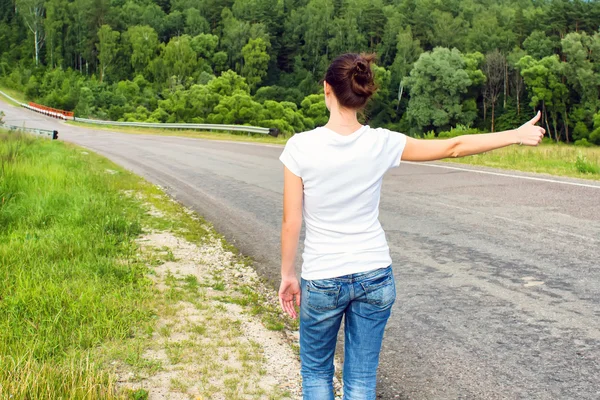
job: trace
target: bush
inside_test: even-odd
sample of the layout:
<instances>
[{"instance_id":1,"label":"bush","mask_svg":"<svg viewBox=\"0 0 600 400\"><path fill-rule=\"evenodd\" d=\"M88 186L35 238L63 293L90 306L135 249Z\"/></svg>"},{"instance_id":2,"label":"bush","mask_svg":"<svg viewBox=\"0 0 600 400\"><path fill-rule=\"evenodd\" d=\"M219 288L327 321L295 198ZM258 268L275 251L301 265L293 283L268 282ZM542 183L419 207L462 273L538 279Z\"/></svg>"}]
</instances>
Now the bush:
<instances>
[{"instance_id":1,"label":"bush","mask_svg":"<svg viewBox=\"0 0 600 400\"><path fill-rule=\"evenodd\" d=\"M295 88L286 88L279 86L266 86L258 89L254 97L255 101L262 103L269 100L273 100L279 102L291 102L297 105L300 105L304 97L301 91Z\"/></svg>"},{"instance_id":2,"label":"bush","mask_svg":"<svg viewBox=\"0 0 600 400\"><path fill-rule=\"evenodd\" d=\"M451 130L449 131L440 132L438 135L438 138L451 138L464 135L477 134L481 132L478 129L474 128L470 128L466 126L458 124L455 128L451 128Z\"/></svg>"},{"instance_id":3,"label":"bush","mask_svg":"<svg viewBox=\"0 0 600 400\"><path fill-rule=\"evenodd\" d=\"M546 136L545 135L542 139L542 140L541 144L548 145L556 144L556 141L550 137Z\"/></svg>"},{"instance_id":4,"label":"bush","mask_svg":"<svg viewBox=\"0 0 600 400\"><path fill-rule=\"evenodd\" d=\"M574 146L583 147L593 147L594 145L584 138L578 140L576 140L574 144Z\"/></svg>"},{"instance_id":5,"label":"bush","mask_svg":"<svg viewBox=\"0 0 600 400\"><path fill-rule=\"evenodd\" d=\"M580 172L586 174L600 174L600 166L594 164L588 161L586 157L580 153L577 157L575 164L576 169Z\"/></svg>"},{"instance_id":6,"label":"bush","mask_svg":"<svg viewBox=\"0 0 600 400\"><path fill-rule=\"evenodd\" d=\"M313 120L316 126L322 126L326 124L328 120L328 111L326 107L323 95L308 95L301 103L301 111L304 117L309 118Z\"/></svg>"},{"instance_id":7,"label":"bush","mask_svg":"<svg viewBox=\"0 0 600 400\"><path fill-rule=\"evenodd\" d=\"M600 127L598 128L597 128L590 134L589 138L590 142L591 142L597 145L600 145Z\"/></svg>"},{"instance_id":8,"label":"bush","mask_svg":"<svg viewBox=\"0 0 600 400\"><path fill-rule=\"evenodd\" d=\"M574 140L582 139L586 139L589 138L590 133L588 128L586 124L584 122L580 121L578 121L573 131L572 136Z\"/></svg>"},{"instance_id":9,"label":"bush","mask_svg":"<svg viewBox=\"0 0 600 400\"><path fill-rule=\"evenodd\" d=\"M500 131L509 130L518 127L529 120L532 116L530 112L522 110L519 114L517 112L516 103L512 98L507 102L507 106L502 112L497 115L495 122L495 130Z\"/></svg>"},{"instance_id":10,"label":"bush","mask_svg":"<svg viewBox=\"0 0 600 400\"><path fill-rule=\"evenodd\" d=\"M263 127L272 128L277 128L281 133L285 135L288 134L293 134L294 130L292 126L286 121L281 119L272 119L270 120L263 120L259 122L259 125Z\"/></svg>"},{"instance_id":11,"label":"bush","mask_svg":"<svg viewBox=\"0 0 600 400\"><path fill-rule=\"evenodd\" d=\"M40 94L39 90L40 86L39 82L33 74L29 79L28 83L25 87L25 95L27 99L36 99Z\"/></svg>"}]
</instances>

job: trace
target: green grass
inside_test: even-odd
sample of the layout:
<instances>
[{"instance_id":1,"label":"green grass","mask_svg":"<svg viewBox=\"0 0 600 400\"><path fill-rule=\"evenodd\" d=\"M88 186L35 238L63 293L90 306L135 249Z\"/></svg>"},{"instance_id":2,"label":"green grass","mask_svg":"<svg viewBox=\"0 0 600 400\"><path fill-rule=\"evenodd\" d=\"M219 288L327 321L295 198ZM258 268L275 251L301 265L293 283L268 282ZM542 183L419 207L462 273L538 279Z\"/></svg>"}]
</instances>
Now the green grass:
<instances>
[{"instance_id":1,"label":"green grass","mask_svg":"<svg viewBox=\"0 0 600 400\"><path fill-rule=\"evenodd\" d=\"M6 87L0 86L0 91L1 91L7 94L16 100L22 102L22 103L26 103L27 101L24 94L20 92ZM7 98L0 94L0 98L8 103L13 105L18 106L18 105Z\"/></svg>"},{"instance_id":2,"label":"green grass","mask_svg":"<svg viewBox=\"0 0 600 400\"><path fill-rule=\"evenodd\" d=\"M150 321L152 313L148 304L151 290L145 265L136 261L137 247L134 240L141 232L140 216L144 214L138 201L122 195L122 191L139 187L141 179L125 173L109 174L106 169L120 170L107 160L62 143L11 133L0 132L0 282L0 398L111 398L113 377L94 361L95 350L104 343L125 340L137 334L137 328Z\"/></svg>"},{"instance_id":3,"label":"green grass","mask_svg":"<svg viewBox=\"0 0 600 400\"><path fill-rule=\"evenodd\" d=\"M149 359L144 352L159 345L154 336L166 341L181 330L171 324L157 326L157 321L172 318L185 300L195 306L205 318L189 326L189 332L200 338L209 338L211 342L197 347L197 359L206 359L202 352L222 350L242 334L239 322L223 317L228 309L221 303L207 303L204 288L213 285L227 298L238 298L248 312L259 316L270 330L281 330L290 323L283 321L275 305L268 304L266 297L245 286L230 288L223 279L224 269L205 282L192 275L177 277L171 274L164 277L165 291L158 290L148 277L155 275L154 265L178 261L173 251L166 247L142 250L135 240L143 229L171 232L196 244L220 241L226 249L236 251L203 220L167 197L161 189L122 169L105 159L71 145L14 133L0 132L0 303L0 398L31 399L143 399L148 397L148 390L116 389L117 374L122 368L139 376L151 376L164 368L162 361ZM165 350L171 362L190 362L190 342L170 343ZM262 360L256 350L246 349L248 359L242 363L253 368L254 358ZM251 261L240 256L234 256L231 266ZM186 381L171 382L174 389L185 390ZM218 389L206 386L205 394ZM149 212L151 204L158 212Z\"/></svg>"},{"instance_id":4,"label":"green grass","mask_svg":"<svg viewBox=\"0 0 600 400\"><path fill-rule=\"evenodd\" d=\"M447 160L453 162L497 168L549 174L554 175L596 180L600 180L600 147L585 148L562 144L545 144L538 147L512 146L482 154L458 159Z\"/></svg>"}]
</instances>

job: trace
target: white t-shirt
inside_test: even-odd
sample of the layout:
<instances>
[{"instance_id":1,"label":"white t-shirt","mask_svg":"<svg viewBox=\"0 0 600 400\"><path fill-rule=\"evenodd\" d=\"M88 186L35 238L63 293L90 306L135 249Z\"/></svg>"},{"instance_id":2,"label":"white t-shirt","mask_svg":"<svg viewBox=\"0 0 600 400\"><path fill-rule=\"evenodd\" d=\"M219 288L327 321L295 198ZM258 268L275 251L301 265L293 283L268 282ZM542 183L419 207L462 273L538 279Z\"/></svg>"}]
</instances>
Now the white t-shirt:
<instances>
[{"instance_id":1,"label":"white t-shirt","mask_svg":"<svg viewBox=\"0 0 600 400\"><path fill-rule=\"evenodd\" d=\"M404 134L380 128L374 129L364 126L351 134L344 136L324 127L294 135L287 143L280 157L281 162L294 174L302 178L304 186L303 212L306 229L302 271L302 278L308 280L325 279L387 267L392 263L385 235L378 219L382 178L388 169L399 166L407 138Z\"/></svg>"}]
</instances>

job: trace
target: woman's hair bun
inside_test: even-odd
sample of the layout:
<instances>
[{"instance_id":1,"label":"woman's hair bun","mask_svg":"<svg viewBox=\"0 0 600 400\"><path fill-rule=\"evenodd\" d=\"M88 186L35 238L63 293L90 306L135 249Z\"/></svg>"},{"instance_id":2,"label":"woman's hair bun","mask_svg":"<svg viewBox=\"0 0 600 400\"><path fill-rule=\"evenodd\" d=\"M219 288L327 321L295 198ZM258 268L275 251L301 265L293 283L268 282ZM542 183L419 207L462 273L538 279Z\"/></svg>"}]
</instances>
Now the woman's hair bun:
<instances>
[{"instance_id":1,"label":"woman's hair bun","mask_svg":"<svg viewBox=\"0 0 600 400\"><path fill-rule=\"evenodd\" d=\"M343 107L355 109L363 109L370 97L375 93L376 89L371 64L375 59L375 54L365 54L347 53L336 58L331 64L328 69L324 80L331 86L339 104Z\"/></svg>"},{"instance_id":2,"label":"woman's hair bun","mask_svg":"<svg viewBox=\"0 0 600 400\"><path fill-rule=\"evenodd\" d=\"M373 72L371 69L371 64L375 59L375 54L364 54L348 53L340 56L332 61L325 75L325 81L332 88L336 98L341 106L358 110L364 108L370 98L377 89L373 77Z\"/></svg>"},{"instance_id":3,"label":"woman's hair bun","mask_svg":"<svg viewBox=\"0 0 600 400\"><path fill-rule=\"evenodd\" d=\"M360 58L356 60L355 65L355 69L356 73L366 73L368 70L369 66L366 61L361 58Z\"/></svg>"},{"instance_id":4,"label":"woman's hair bun","mask_svg":"<svg viewBox=\"0 0 600 400\"><path fill-rule=\"evenodd\" d=\"M351 86L353 92L359 96L369 97L373 95L376 89L373 78L373 73L371 68L371 64L375 57L374 55L370 54L369 55L363 54L359 54L355 59L352 73L350 78L352 83Z\"/></svg>"}]
</instances>

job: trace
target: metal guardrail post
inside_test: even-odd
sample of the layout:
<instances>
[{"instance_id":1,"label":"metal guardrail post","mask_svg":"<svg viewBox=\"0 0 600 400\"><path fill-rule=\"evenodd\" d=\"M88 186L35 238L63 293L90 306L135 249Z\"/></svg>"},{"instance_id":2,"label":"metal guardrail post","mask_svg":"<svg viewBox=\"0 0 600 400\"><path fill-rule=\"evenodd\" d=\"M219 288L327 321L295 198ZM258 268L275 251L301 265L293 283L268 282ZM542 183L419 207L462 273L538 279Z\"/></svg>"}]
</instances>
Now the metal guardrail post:
<instances>
[{"instance_id":1,"label":"metal guardrail post","mask_svg":"<svg viewBox=\"0 0 600 400\"><path fill-rule=\"evenodd\" d=\"M99 125L118 126L122 126L163 129L185 129L217 131L230 131L250 133L268 134L273 136L275 134L280 132L275 128L268 128L243 125L232 125L210 124L178 123L156 123L134 122L128 122L108 121L79 118L75 117L74 120L80 122Z\"/></svg>"},{"instance_id":2,"label":"metal guardrail post","mask_svg":"<svg viewBox=\"0 0 600 400\"><path fill-rule=\"evenodd\" d=\"M21 127L12 125L0 125L0 128L4 128L10 131L19 131L36 134L45 137L47 137L53 140L58 140L58 131L54 130L49 130L34 128Z\"/></svg>"}]
</instances>

